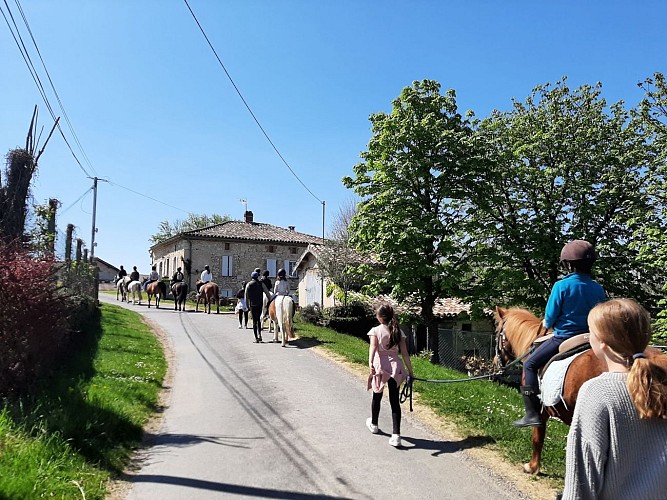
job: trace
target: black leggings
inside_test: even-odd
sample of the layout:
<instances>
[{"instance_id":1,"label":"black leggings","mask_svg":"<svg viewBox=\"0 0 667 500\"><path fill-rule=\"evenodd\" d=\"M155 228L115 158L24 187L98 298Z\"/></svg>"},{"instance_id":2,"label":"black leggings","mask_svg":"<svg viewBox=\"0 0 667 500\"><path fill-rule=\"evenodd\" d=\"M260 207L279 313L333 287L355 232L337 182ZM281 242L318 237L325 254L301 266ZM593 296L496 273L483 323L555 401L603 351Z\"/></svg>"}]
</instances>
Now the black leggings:
<instances>
[{"instance_id":1,"label":"black leggings","mask_svg":"<svg viewBox=\"0 0 667 500\"><path fill-rule=\"evenodd\" d=\"M263 306L261 305L250 305L250 309L253 325L253 331L256 338L261 338L261 315Z\"/></svg>"},{"instance_id":2,"label":"black leggings","mask_svg":"<svg viewBox=\"0 0 667 500\"><path fill-rule=\"evenodd\" d=\"M392 412L393 434L400 434L401 409L400 405L398 383L392 378L390 378L387 383L389 390L389 399ZM378 425L378 421L383 392L377 393L374 392L371 407L371 420L373 425Z\"/></svg>"},{"instance_id":3,"label":"black leggings","mask_svg":"<svg viewBox=\"0 0 667 500\"><path fill-rule=\"evenodd\" d=\"M248 311L239 310L238 315L239 321L239 325L242 326L243 326L243 319L245 319L245 325L247 328L248 320Z\"/></svg>"}]
</instances>

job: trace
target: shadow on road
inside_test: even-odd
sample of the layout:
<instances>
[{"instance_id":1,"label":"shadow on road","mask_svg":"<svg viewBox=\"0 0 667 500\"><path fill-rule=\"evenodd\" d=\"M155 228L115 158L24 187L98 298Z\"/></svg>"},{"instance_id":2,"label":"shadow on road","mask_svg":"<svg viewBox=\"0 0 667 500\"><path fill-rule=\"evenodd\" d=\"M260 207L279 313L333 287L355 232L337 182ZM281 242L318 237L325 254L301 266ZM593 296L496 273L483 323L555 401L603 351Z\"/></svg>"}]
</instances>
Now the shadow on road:
<instances>
[{"instance_id":1,"label":"shadow on road","mask_svg":"<svg viewBox=\"0 0 667 500\"><path fill-rule=\"evenodd\" d=\"M408 450L412 448L426 450L432 450L432 456L437 456L444 454L454 453L463 450L482 446L495 443L495 439L488 436L469 436L464 439L457 441L438 441L401 436L403 442L413 446L403 446L403 449Z\"/></svg>"},{"instance_id":2,"label":"shadow on road","mask_svg":"<svg viewBox=\"0 0 667 500\"><path fill-rule=\"evenodd\" d=\"M251 447L243 444L244 441L265 439L262 437L246 437L223 435L203 435L181 434L153 434L147 433L145 439L145 444L149 446L166 446L185 447L205 442L235 448L243 448L248 449Z\"/></svg>"},{"instance_id":3,"label":"shadow on road","mask_svg":"<svg viewBox=\"0 0 667 500\"><path fill-rule=\"evenodd\" d=\"M313 499L340 499L345 497L332 496L320 494L303 493L292 491L279 490L247 486L182 477L161 475L140 475L136 476L128 475L124 475L121 479L134 483L145 483L170 484L192 488L201 489L251 497L282 499L308 500Z\"/></svg>"}]
</instances>

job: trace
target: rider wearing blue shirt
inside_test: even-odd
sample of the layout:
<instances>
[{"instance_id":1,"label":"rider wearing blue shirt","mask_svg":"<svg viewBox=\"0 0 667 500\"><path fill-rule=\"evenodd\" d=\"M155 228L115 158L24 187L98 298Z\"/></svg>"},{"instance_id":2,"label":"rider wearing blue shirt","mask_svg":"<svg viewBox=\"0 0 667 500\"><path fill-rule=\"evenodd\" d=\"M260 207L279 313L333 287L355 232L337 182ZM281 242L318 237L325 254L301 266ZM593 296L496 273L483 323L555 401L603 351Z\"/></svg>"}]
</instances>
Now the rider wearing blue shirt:
<instances>
[{"instance_id":1,"label":"rider wearing blue shirt","mask_svg":"<svg viewBox=\"0 0 667 500\"><path fill-rule=\"evenodd\" d=\"M593 245L583 240L574 240L563 247L560 258L561 262L569 274L553 285L545 311L544 326L548 329L553 329L554 336L543 342L524 362L521 391L527 415L513 423L514 427L541 426L538 372L558 351L562 342L575 335L589 331L587 320L589 311L598 303L606 300L604 288L592 279L590 275L596 256Z\"/></svg>"}]
</instances>

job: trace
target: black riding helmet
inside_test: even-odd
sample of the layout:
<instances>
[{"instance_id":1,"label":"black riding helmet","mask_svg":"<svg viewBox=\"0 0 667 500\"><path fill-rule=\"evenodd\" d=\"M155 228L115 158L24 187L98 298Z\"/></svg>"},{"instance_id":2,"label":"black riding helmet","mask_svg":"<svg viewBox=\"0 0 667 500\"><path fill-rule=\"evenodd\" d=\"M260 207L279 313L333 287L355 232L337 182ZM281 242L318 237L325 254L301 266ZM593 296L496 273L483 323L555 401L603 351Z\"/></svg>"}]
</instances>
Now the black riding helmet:
<instances>
[{"instance_id":1,"label":"black riding helmet","mask_svg":"<svg viewBox=\"0 0 667 500\"><path fill-rule=\"evenodd\" d=\"M286 271L284 269L280 269L277 274L280 277L285 277L286 275Z\"/></svg>"},{"instance_id":2,"label":"black riding helmet","mask_svg":"<svg viewBox=\"0 0 667 500\"><path fill-rule=\"evenodd\" d=\"M268 277L270 274L271 273L267 270L265 270L262 274L262 276Z\"/></svg>"}]
</instances>

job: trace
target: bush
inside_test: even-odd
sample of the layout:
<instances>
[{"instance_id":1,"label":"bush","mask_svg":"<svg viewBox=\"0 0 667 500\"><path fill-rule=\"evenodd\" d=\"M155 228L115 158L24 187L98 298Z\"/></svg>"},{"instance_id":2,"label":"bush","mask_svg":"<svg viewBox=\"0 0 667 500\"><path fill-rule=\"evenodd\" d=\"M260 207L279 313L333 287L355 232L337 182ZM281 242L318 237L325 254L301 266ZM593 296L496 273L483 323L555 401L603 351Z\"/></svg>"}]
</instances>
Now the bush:
<instances>
[{"instance_id":1,"label":"bush","mask_svg":"<svg viewBox=\"0 0 667 500\"><path fill-rule=\"evenodd\" d=\"M48 260L36 261L24 250L10 245L0 244L0 328L0 394L4 395L23 390L49 368L64 348L69 337L68 311L66 303L57 291L54 267L53 262Z\"/></svg>"},{"instance_id":2,"label":"bush","mask_svg":"<svg viewBox=\"0 0 667 500\"><path fill-rule=\"evenodd\" d=\"M298 313L300 320L309 323L317 325L322 324L323 318L322 311L318 303L314 303L304 307L300 309Z\"/></svg>"},{"instance_id":3,"label":"bush","mask_svg":"<svg viewBox=\"0 0 667 500\"><path fill-rule=\"evenodd\" d=\"M325 309L324 318L325 325L340 333L346 333L360 338L367 339L367 334L370 329L377 324L374 312L369 306L361 302L355 302L346 306L338 306Z\"/></svg>"}]
</instances>

